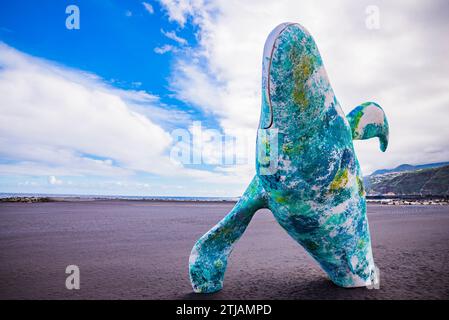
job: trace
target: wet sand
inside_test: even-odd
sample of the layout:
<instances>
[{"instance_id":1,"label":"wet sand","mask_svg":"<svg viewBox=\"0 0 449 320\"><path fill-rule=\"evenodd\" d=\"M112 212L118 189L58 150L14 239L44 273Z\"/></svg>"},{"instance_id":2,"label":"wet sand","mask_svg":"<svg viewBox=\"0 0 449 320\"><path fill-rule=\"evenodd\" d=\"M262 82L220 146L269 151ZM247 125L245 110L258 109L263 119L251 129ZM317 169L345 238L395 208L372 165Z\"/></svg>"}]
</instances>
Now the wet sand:
<instances>
[{"instance_id":1,"label":"wet sand","mask_svg":"<svg viewBox=\"0 0 449 320\"><path fill-rule=\"evenodd\" d=\"M0 299L449 299L449 206L393 206L369 205L368 209L375 261L381 272L381 286L379 290L339 288L331 283L317 265L300 246L295 243L276 222L269 211L263 209L257 213L244 235L236 245L229 262L223 291L214 294L200 295L192 293L188 275L188 257L192 246L197 239L224 216L232 207L233 203L203 203L120 201L81 201L75 202L25 203L0 203ZM81 275L81 290L66 290L65 285L65 267L72 264L79 266Z\"/></svg>"}]
</instances>

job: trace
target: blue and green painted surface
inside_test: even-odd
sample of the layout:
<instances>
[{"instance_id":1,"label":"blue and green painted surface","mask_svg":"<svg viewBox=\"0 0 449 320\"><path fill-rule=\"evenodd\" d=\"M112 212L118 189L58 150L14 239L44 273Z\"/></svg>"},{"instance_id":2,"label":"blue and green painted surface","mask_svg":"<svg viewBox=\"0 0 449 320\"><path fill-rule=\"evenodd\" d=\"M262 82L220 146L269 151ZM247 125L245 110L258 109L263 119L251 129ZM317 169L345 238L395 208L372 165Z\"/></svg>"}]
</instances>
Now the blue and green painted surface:
<instances>
[{"instance_id":1,"label":"blue and green painted surface","mask_svg":"<svg viewBox=\"0 0 449 320\"><path fill-rule=\"evenodd\" d=\"M262 208L270 209L278 222L319 264L333 282L341 287L353 287L374 285L379 280L373 258L366 208L365 195L360 167L353 148L353 140L379 137L382 152L386 149L388 142L388 124L382 108L376 104L369 102L356 107L348 116L344 115L330 84L315 42L309 33L299 24L284 23L274 29L266 41L263 58L262 91L262 107L257 143L256 175L239 201L227 216L197 241L192 250L189 262L190 277L194 291L206 293L220 290L223 285L223 280L229 256L236 241L240 238L256 211Z\"/></svg>"}]
</instances>

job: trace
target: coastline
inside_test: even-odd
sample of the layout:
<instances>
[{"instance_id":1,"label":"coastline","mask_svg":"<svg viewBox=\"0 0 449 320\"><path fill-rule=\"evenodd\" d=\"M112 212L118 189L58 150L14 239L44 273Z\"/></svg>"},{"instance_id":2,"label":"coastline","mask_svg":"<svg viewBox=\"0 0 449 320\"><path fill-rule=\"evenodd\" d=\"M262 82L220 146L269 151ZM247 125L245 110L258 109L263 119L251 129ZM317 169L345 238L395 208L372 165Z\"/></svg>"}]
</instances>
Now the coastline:
<instances>
[{"instance_id":1,"label":"coastline","mask_svg":"<svg viewBox=\"0 0 449 320\"><path fill-rule=\"evenodd\" d=\"M0 196L0 203L34 203L57 202L77 202L100 201L124 201L147 202L187 203L236 203L239 198L235 197L182 197L168 196L164 197L138 196L112 196L90 195L12 195L4 194ZM388 205L449 205L449 198L442 196L400 196L396 197L375 195L366 197L368 204Z\"/></svg>"},{"instance_id":2,"label":"coastline","mask_svg":"<svg viewBox=\"0 0 449 320\"><path fill-rule=\"evenodd\" d=\"M46 202L67 202L100 201L130 201L153 202L186 202L203 203L201 202L212 203L212 202L219 203L236 203L239 198L237 197L187 197L165 196L114 196L100 195L18 195L0 194L0 203L5 202L33 203Z\"/></svg>"}]
</instances>

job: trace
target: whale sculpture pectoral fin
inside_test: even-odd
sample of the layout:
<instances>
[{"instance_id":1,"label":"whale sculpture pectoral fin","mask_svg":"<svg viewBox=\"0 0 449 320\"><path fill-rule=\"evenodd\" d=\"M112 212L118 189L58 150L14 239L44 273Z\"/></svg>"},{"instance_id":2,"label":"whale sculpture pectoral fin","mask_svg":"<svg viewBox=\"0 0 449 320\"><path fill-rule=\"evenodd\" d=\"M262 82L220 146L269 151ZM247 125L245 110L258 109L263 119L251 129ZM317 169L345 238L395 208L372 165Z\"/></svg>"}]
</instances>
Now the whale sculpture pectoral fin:
<instances>
[{"instance_id":1,"label":"whale sculpture pectoral fin","mask_svg":"<svg viewBox=\"0 0 449 320\"><path fill-rule=\"evenodd\" d=\"M389 128L388 122L385 114L382 108L378 104L371 102L367 102L358 106L354 109L346 116L351 128L353 140L363 140L378 137L380 142L380 149L384 152L388 146Z\"/></svg>"},{"instance_id":2,"label":"whale sculpture pectoral fin","mask_svg":"<svg viewBox=\"0 0 449 320\"><path fill-rule=\"evenodd\" d=\"M208 293L215 292L221 289L223 285L223 280L228 258L236 241L240 238L257 210L266 206L266 201L263 190L258 177L256 175L253 179L244 194L228 215L223 218L220 222L198 240L192 249L189 260L189 270L191 283L194 291L198 293Z\"/></svg>"}]
</instances>

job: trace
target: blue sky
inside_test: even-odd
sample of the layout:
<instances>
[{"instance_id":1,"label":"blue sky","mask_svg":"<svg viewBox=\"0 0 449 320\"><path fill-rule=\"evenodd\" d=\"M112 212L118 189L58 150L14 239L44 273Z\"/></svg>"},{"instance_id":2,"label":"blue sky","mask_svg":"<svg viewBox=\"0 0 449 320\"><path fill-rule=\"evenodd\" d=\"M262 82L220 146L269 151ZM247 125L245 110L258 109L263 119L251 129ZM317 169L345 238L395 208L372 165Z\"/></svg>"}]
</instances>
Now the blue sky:
<instances>
[{"instance_id":1,"label":"blue sky","mask_svg":"<svg viewBox=\"0 0 449 320\"><path fill-rule=\"evenodd\" d=\"M196 42L194 26L190 24L182 28L168 21L158 2L147 2L153 9L153 13L148 12L141 1L103 1L99 0L65 1L44 0L39 2L21 1L13 1L2 3L0 14L1 27L0 31L1 41L25 53L50 60L69 67L87 71L95 74L116 86L125 89L138 89L157 94L166 102L184 108L182 101L171 99L167 90L168 84L166 80L170 74L170 54L163 55L155 53L154 49L165 44L177 46L176 41L170 41L161 31L173 31L190 44L194 46ZM80 9L81 28L77 30L68 30L65 26L66 18L70 15L65 13L66 7L71 4L76 4Z\"/></svg>"},{"instance_id":2,"label":"blue sky","mask_svg":"<svg viewBox=\"0 0 449 320\"><path fill-rule=\"evenodd\" d=\"M89 71L109 80L116 79L120 81L118 85L124 88L133 88L132 83L140 82L142 89L152 92L164 92L167 84L164 80L169 74L169 57L156 54L152 49L167 42L166 37L161 33L161 29L171 30L176 28L161 14L152 14L146 11L140 1L56 1L43 0L38 2L22 1L12 1L2 4L0 15L2 23L2 41L14 47L31 55L45 58L71 67ZM65 10L68 5L75 3L80 7L81 28L77 30L68 30L65 26L66 15ZM191 30L182 30L182 36L190 42L195 42ZM159 10L157 3L153 3L155 10ZM131 12L131 16L126 16L127 12Z\"/></svg>"},{"instance_id":3,"label":"blue sky","mask_svg":"<svg viewBox=\"0 0 449 320\"><path fill-rule=\"evenodd\" d=\"M371 100L379 102L387 112L391 128L390 146L386 154L379 153L376 141L357 142L356 147L364 173L405 163L415 164L448 160L448 63L446 57L448 45L444 40L448 33L447 4L443 1L412 3L408 1L306 1L224 1L180 0L116 1L112 0L30 1L19 0L0 3L0 187L1 192L143 195L212 196L239 196L254 173L254 149L260 104L261 53L266 36L277 24L287 21L299 22L308 28L317 41L334 90L345 112L362 102ZM77 5L80 11L80 30L66 29L67 5ZM180 150L189 150L189 161L179 160ZM197 154L202 154L200 161L192 161ZM190 139L178 142L180 134ZM233 143L223 146L224 139Z\"/></svg>"},{"instance_id":4,"label":"blue sky","mask_svg":"<svg viewBox=\"0 0 449 320\"><path fill-rule=\"evenodd\" d=\"M159 123L164 129L187 128L191 125L190 119L196 119L209 126L217 126L213 117L179 99L174 98L168 81L171 71L172 52L156 53L157 49L166 46L174 49L196 45L196 25L188 24L181 27L176 23L170 22L158 2L124 1L45 1L38 2L16 1L2 4L0 15L0 40L6 45L31 56L44 59L51 63L82 72L88 72L101 78L105 83L120 89L147 93L157 97L160 108L173 112L182 112L188 114L189 122L177 122L175 127L170 123ZM184 186L176 185L177 178L164 178L165 183L172 181L172 188L150 190L149 184L161 185L161 181L157 175L139 171L124 179L106 178L90 174L58 177L51 175L2 175L3 192L28 192L122 194L151 194L179 195ZM69 14L65 13L66 7L71 4L76 4L80 9L80 30L68 30L64 24ZM100 154L83 154L92 159L104 159ZM18 162L22 159L10 159L6 157L0 160L4 163ZM202 170L211 168L206 163L195 166ZM175 34L175 39L170 38L170 34Z\"/></svg>"}]
</instances>

